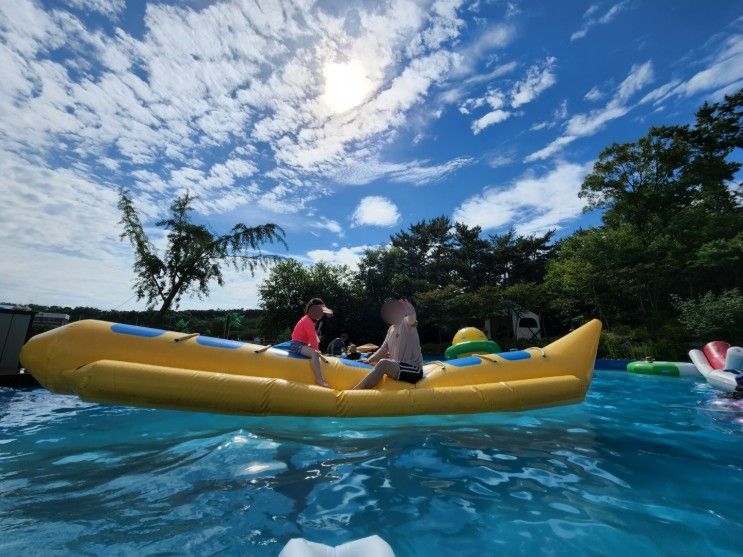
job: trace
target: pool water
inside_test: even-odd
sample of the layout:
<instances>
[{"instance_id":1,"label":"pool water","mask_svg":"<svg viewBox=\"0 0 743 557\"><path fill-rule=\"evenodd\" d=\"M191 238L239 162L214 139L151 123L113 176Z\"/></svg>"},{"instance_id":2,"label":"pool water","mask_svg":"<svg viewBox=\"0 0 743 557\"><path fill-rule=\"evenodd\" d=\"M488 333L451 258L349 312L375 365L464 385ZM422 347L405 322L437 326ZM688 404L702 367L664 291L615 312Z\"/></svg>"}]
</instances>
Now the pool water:
<instances>
[{"instance_id":1,"label":"pool water","mask_svg":"<svg viewBox=\"0 0 743 557\"><path fill-rule=\"evenodd\" d=\"M92 405L41 390L21 391L0 388L0 554L158 554L277 555L289 538L298 537L333 545L378 533L401 556L468 555L740 555L743 527L743 403L722 398L702 382L601 371L596 374L585 404L518 414L392 419L346 419L248 418Z\"/></svg>"}]
</instances>

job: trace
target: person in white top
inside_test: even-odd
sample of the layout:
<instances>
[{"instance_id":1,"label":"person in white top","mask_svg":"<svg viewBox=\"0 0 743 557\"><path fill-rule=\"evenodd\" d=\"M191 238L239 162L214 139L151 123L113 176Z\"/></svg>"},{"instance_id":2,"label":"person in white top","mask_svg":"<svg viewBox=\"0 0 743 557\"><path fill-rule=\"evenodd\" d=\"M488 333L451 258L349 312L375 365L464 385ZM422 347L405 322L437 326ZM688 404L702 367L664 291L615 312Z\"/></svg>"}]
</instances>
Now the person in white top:
<instances>
[{"instance_id":1,"label":"person in white top","mask_svg":"<svg viewBox=\"0 0 743 557\"><path fill-rule=\"evenodd\" d=\"M403 381L414 384L421 380L424 376L422 368L423 360L417 326L417 318L415 308L407 299L388 300L382 305L381 313L384 320L390 324L385 340L380 347L367 361L375 365L371 372L353 388L358 389L370 389L377 385L385 375L395 380Z\"/></svg>"}]
</instances>

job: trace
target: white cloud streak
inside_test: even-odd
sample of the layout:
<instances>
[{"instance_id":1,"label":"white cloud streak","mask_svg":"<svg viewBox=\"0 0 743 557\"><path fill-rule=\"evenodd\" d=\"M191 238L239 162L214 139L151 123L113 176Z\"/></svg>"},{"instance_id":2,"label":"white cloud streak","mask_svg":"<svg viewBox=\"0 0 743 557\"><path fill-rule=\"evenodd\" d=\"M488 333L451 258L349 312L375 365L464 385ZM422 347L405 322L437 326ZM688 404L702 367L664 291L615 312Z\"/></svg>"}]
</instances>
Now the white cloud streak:
<instances>
[{"instance_id":1,"label":"white cloud streak","mask_svg":"<svg viewBox=\"0 0 743 557\"><path fill-rule=\"evenodd\" d=\"M687 97L712 92L715 97L722 97L724 93L730 94L740 88L740 82L743 78L743 35L735 34L723 40L717 50L707 61L707 67L697 72L690 78L686 80L674 79L658 87L644 96L640 103L646 103L650 102L658 105L675 96Z\"/></svg>"},{"instance_id":2,"label":"white cloud streak","mask_svg":"<svg viewBox=\"0 0 743 557\"><path fill-rule=\"evenodd\" d=\"M542 63L529 68L525 77L514 85L511 95L511 107L517 108L532 101L541 93L552 86L556 83L556 77L554 73L556 58L550 56Z\"/></svg>"},{"instance_id":3,"label":"white cloud streak","mask_svg":"<svg viewBox=\"0 0 743 557\"><path fill-rule=\"evenodd\" d=\"M629 102L633 96L649 84L654 78L653 66L650 60L642 64L634 65L627 76L617 88L613 96L603 108L593 110L586 113L577 114L568 119L565 125L564 133L545 147L528 155L524 160L530 162L549 158L560 152L565 146L582 137L586 137L597 133L607 123L628 113L633 107Z\"/></svg>"},{"instance_id":4,"label":"white cloud streak","mask_svg":"<svg viewBox=\"0 0 743 557\"><path fill-rule=\"evenodd\" d=\"M606 95L596 86L594 86L585 94L584 99L588 101L593 102L597 101L603 98Z\"/></svg>"},{"instance_id":5,"label":"white cloud streak","mask_svg":"<svg viewBox=\"0 0 743 557\"><path fill-rule=\"evenodd\" d=\"M551 229L559 229L565 222L575 218L581 214L584 203L578 196L582 182L591 167L591 163L577 164L561 161L556 163L552 170L541 176L527 174L506 187L490 187L464 201L453 213L453 220L472 226L479 226L486 230L491 230L512 227L520 234L539 234Z\"/></svg>"},{"instance_id":6,"label":"white cloud streak","mask_svg":"<svg viewBox=\"0 0 743 557\"><path fill-rule=\"evenodd\" d=\"M111 17L117 15L124 10L126 4L124 0L63 0L65 4L69 5L70 7L79 9L83 11L96 12Z\"/></svg>"},{"instance_id":7,"label":"white cloud streak","mask_svg":"<svg viewBox=\"0 0 743 557\"><path fill-rule=\"evenodd\" d=\"M592 28L598 25L604 25L609 23L615 19L619 14L629 8L629 3L626 1L622 1L611 6L604 14L599 17L594 17L600 8L598 4L591 5L585 12L583 17L584 21L582 27L571 35L570 40L575 41L584 38Z\"/></svg>"},{"instance_id":8,"label":"white cloud streak","mask_svg":"<svg viewBox=\"0 0 743 557\"><path fill-rule=\"evenodd\" d=\"M461 114L468 115L481 108L486 106L490 108L488 112L472 121L471 126L473 134L477 135L487 128L521 114L509 109L516 109L535 100L540 94L556 83L555 68L557 59L553 57L547 57L543 62L535 64L528 68L523 78L512 83L508 93L504 93L501 89L491 86L482 96L468 98L458 106Z\"/></svg>"}]
</instances>

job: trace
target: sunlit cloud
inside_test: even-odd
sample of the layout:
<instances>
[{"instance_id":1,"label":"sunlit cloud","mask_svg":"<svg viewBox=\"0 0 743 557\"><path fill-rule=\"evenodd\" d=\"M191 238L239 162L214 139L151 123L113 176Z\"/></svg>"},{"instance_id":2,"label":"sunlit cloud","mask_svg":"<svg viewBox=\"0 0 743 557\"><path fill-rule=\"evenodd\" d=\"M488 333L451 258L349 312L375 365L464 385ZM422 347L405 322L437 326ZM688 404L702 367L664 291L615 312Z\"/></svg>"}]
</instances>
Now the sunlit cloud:
<instances>
[{"instance_id":1,"label":"sunlit cloud","mask_svg":"<svg viewBox=\"0 0 743 557\"><path fill-rule=\"evenodd\" d=\"M391 227L399 223L401 216L397 206L388 198L381 196L367 196L362 199L352 214L351 219L354 226L366 226Z\"/></svg>"}]
</instances>

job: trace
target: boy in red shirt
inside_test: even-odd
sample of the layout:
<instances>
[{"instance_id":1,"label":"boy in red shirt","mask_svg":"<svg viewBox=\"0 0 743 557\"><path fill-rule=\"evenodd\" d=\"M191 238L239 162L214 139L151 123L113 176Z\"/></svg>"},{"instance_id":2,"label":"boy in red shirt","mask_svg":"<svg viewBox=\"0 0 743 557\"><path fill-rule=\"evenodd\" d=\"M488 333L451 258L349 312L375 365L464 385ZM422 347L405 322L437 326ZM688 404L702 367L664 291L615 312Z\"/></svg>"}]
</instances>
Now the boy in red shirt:
<instances>
[{"instance_id":1,"label":"boy in red shirt","mask_svg":"<svg viewBox=\"0 0 743 557\"><path fill-rule=\"evenodd\" d=\"M305 315L298 321L293 330L291 337L291 343L289 348L289 352L296 355L301 355L310 358L310 364L314 374L316 384L325 387L330 388L322 373L320 365L319 338L317 332L316 325L320 322L324 315L332 315L333 311L326 307L322 299L318 298L312 298L305 307Z\"/></svg>"}]
</instances>

